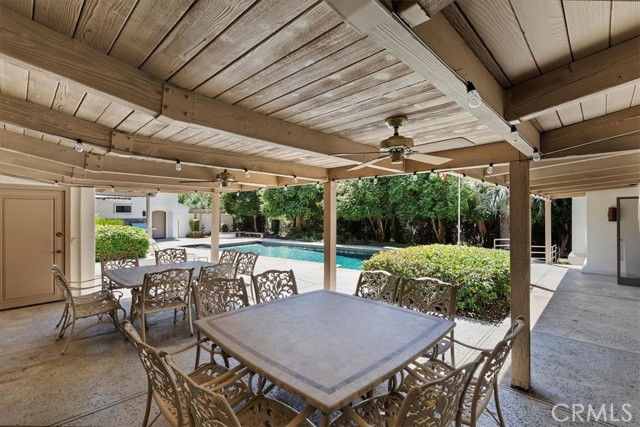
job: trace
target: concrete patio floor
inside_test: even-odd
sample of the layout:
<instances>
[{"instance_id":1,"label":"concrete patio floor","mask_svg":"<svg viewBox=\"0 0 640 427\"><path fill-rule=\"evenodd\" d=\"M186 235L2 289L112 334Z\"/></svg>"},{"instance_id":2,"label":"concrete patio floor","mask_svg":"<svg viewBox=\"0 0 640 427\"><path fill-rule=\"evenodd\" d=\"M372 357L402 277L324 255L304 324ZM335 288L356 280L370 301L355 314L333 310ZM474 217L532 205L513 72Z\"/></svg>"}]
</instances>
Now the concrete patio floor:
<instances>
[{"instance_id":1,"label":"concrete patio floor","mask_svg":"<svg viewBox=\"0 0 640 427\"><path fill-rule=\"evenodd\" d=\"M638 332L640 321L640 288L616 286L614 277L581 274L579 270L533 263L531 300L532 322L532 391L525 393L509 387L509 363L503 368L500 381L500 399L508 426L626 425L640 425L640 338ZM57 331L54 327L63 309L62 302L0 312L0 426L25 425L108 426L132 426L141 424L145 407L146 377L134 349L109 325L90 329L78 340L71 343L66 355L59 355L65 341L55 341ZM152 316L148 337L150 344L171 351L191 342L186 323L180 320L174 326L171 313ZM473 345L489 348L502 337L510 321L494 324L458 317L455 338ZM255 272L273 268L292 268L296 275L301 293L322 288L322 264L307 262L260 257ZM338 269L339 292L353 293L359 272L355 270ZM606 414L600 413L598 421L585 421L589 403L598 414L602 405L606 404ZM479 426L495 426L495 420L485 412L480 418ZM574 404L583 405L582 422L576 416L573 423L571 409ZM178 360L187 370L193 362L193 353L188 353ZM296 406L302 405L296 399L279 392L278 397ZM470 356L457 347L457 360L460 364ZM622 407L626 402L633 419L627 423ZM162 242L160 246L180 246L182 242ZM557 420L551 414L556 404L564 404L554 410ZM127 311L131 299L125 299L124 304ZM155 425L168 425L160 418ZM152 416L158 413L154 406Z\"/></svg>"}]
</instances>

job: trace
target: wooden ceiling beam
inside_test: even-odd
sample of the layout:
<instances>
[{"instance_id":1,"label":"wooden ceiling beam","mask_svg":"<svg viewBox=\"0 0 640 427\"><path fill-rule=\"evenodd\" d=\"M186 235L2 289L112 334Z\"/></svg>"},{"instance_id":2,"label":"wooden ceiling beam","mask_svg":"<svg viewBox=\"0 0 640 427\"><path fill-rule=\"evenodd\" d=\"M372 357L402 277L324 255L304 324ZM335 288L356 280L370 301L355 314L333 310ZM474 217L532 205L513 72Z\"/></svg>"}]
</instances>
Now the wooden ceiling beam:
<instances>
[{"instance_id":1,"label":"wooden ceiling beam","mask_svg":"<svg viewBox=\"0 0 640 427\"><path fill-rule=\"evenodd\" d=\"M507 91L507 103L506 118L511 122L525 121L555 110L560 107L603 93L616 87L638 83L640 79L640 70L638 66L640 47L640 36L573 62L567 65L516 85Z\"/></svg>"},{"instance_id":2,"label":"wooden ceiling beam","mask_svg":"<svg viewBox=\"0 0 640 427\"><path fill-rule=\"evenodd\" d=\"M588 148L591 152L602 153L628 150L640 147L640 106L636 106L627 109L574 124L550 131L542 133L540 150L545 158L572 155L578 155L586 151L588 146L597 144L597 148L593 147ZM635 148L632 144L635 139ZM632 138L623 138L629 136Z\"/></svg>"},{"instance_id":3,"label":"wooden ceiling beam","mask_svg":"<svg viewBox=\"0 0 640 427\"><path fill-rule=\"evenodd\" d=\"M131 175L172 178L176 180L205 180L214 179L216 174L222 172L223 169L191 165L185 167L180 171L176 171L174 162L160 162L142 158L128 158L106 155L98 155L91 153L80 153L71 148L8 131L0 130L0 148L3 152L10 151L49 161L60 163L94 172L106 172ZM276 176L257 174L246 177L242 174L235 177L247 185L255 185L260 187L277 186L278 181Z\"/></svg>"},{"instance_id":4,"label":"wooden ceiling beam","mask_svg":"<svg viewBox=\"0 0 640 427\"><path fill-rule=\"evenodd\" d=\"M492 76L475 56L445 18L439 14L412 30L377 0L326 0L343 18L347 22L359 32L367 35L417 73L465 110L490 128L497 138L509 141L510 127L504 118L504 91ZM527 157L532 155L534 146L539 147L539 134L530 124L524 123L518 127L522 137L512 144ZM471 108L468 103L465 80L472 81L485 101L476 108Z\"/></svg>"},{"instance_id":5,"label":"wooden ceiling beam","mask_svg":"<svg viewBox=\"0 0 640 427\"><path fill-rule=\"evenodd\" d=\"M168 123L177 123L188 126L193 125L233 136L275 145L288 147L314 154L330 155L340 152L367 152L368 148L347 139L303 127L286 121L256 113L242 107L228 104L199 95L194 92L176 88L157 78L98 51L92 49L38 23L3 7L1 11L3 17L0 21L0 55L17 62L79 85L85 90L150 115Z\"/></svg>"},{"instance_id":6,"label":"wooden ceiling beam","mask_svg":"<svg viewBox=\"0 0 640 427\"><path fill-rule=\"evenodd\" d=\"M68 115L62 112L50 109L2 94L0 94L0 120L25 128L70 139L81 139L85 142L116 153L145 158L151 157L168 160L180 159L184 163L190 163L195 165L212 166L240 171L246 168L252 172L273 175L297 176L311 180L326 180L326 169L254 156L229 152L124 133Z\"/></svg>"},{"instance_id":7,"label":"wooden ceiling beam","mask_svg":"<svg viewBox=\"0 0 640 427\"><path fill-rule=\"evenodd\" d=\"M640 152L630 153L626 152L620 153L598 154L558 159L543 159L538 162L534 162L530 163L530 179L536 177L555 176L559 174L581 172L587 170L591 170L595 167L601 168L614 167L617 165L627 165L640 164ZM494 167L494 176L509 175L508 166L500 165Z\"/></svg>"},{"instance_id":8,"label":"wooden ceiling beam","mask_svg":"<svg viewBox=\"0 0 640 427\"><path fill-rule=\"evenodd\" d=\"M560 183L550 185L530 187L533 190L546 194L553 194L570 191L581 190L589 191L594 189L608 187L624 187L640 183L640 174L618 178L614 178L606 181L598 179L588 180L578 183L568 183L564 184Z\"/></svg>"},{"instance_id":9,"label":"wooden ceiling beam","mask_svg":"<svg viewBox=\"0 0 640 427\"><path fill-rule=\"evenodd\" d=\"M624 176L640 176L640 167L636 166L627 166L613 169L593 171L561 176L541 178L530 180L530 186L533 188L540 186L556 184L560 182L563 183L570 183L591 182L591 180L598 179L602 181L607 181L611 179L618 179Z\"/></svg>"}]
</instances>

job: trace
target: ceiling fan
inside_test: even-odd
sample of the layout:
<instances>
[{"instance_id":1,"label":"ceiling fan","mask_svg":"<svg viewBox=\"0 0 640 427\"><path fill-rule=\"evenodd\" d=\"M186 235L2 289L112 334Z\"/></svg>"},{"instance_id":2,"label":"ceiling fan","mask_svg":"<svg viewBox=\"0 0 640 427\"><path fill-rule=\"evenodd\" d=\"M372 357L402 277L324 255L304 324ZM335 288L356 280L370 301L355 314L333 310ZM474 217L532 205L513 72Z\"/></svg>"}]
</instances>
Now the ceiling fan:
<instances>
[{"instance_id":1,"label":"ceiling fan","mask_svg":"<svg viewBox=\"0 0 640 427\"><path fill-rule=\"evenodd\" d=\"M215 179L209 180L199 180L179 181L179 183L200 183L219 182L221 185L221 187L228 187L232 184L238 182L233 174L224 169L224 171L220 173L216 174Z\"/></svg>"},{"instance_id":2,"label":"ceiling fan","mask_svg":"<svg viewBox=\"0 0 640 427\"><path fill-rule=\"evenodd\" d=\"M405 124L408 120L406 116L396 116L385 119L387 126L394 129L394 135L381 141L379 151L375 151L362 153L346 153L334 154L334 156L344 157L351 156L358 156L364 154L383 154L383 155L364 162L348 170L356 170L368 167L376 167L376 163L385 159L390 159L392 164L398 164L402 163L404 159L410 158L414 160L434 165L440 165L452 159L424 154L424 152L440 150L439 146L446 142L446 149L456 148L473 145L472 142L464 138L456 138L418 145L414 145L413 139L400 135L398 129Z\"/></svg>"}]
</instances>

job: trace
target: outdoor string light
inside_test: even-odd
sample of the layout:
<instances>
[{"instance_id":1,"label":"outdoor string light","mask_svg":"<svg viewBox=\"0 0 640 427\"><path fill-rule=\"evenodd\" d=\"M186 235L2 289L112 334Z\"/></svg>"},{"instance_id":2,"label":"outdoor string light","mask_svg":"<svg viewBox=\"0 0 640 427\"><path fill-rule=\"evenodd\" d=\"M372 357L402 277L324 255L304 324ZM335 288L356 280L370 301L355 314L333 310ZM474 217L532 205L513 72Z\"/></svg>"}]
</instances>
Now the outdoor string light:
<instances>
[{"instance_id":1,"label":"outdoor string light","mask_svg":"<svg viewBox=\"0 0 640 427\"><path fill-rule=\"evenodd\" d=\"M486 170L487 175L489 175L493 174L494 170L493 163L490 163Z\"/></svg>"},{"instance_id":2,"label":"outdoor string light","mask_svg":"<svg viewBox=\"0 0 640 427\"><path fill-rule=\"evenodd\" d=\"M182 170L182 166L180 160L178 160L180 159L176 160L175 167L176 171L180 171Z\"/></svg>"},{"instance_id":3,"label":"outdoor string light","mask_svg":"<svg viewBox=\"0 0 640 427\"><path fill-rule=\"evenodd\" d=\"M476 89L472 82L468 81L466 83L468 104L472 108L477 108L482 102L482 98Z\"/></svg>"},{"instance_id":4,"label":"outdoor string light","mask_svg":"<svg viewBox=\"0 0 640 427\"><path fill-rule=\"evenodd\" d=\"M83 152L84 148L83 143L81 139L77 139L74 148L74 150L78 152Z\"/></svg>"}]
</instances>

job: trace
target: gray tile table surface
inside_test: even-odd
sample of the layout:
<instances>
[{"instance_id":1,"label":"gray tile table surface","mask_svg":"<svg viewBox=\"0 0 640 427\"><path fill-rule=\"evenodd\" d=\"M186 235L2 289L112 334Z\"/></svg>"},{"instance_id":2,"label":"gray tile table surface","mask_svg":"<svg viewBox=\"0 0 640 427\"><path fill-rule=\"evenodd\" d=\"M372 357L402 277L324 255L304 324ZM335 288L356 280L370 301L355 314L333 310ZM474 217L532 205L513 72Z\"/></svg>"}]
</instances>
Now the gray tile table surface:
<instances>
[{"instance_id":1,"label":"gray tile table surface","mask_svg":"<svg viewBox=\"0 0 640 427\"><path fill-rule=\"evenodd\" d=\"M236 310L196 321L195 325L203 334L216 343L240 362L285 390L299 396L326 415L338 410L384 381L434 345L455 326L454 322L408 310L395 306L339 293L320 290L297 295Z\"/></svg>"}]
</instances>

